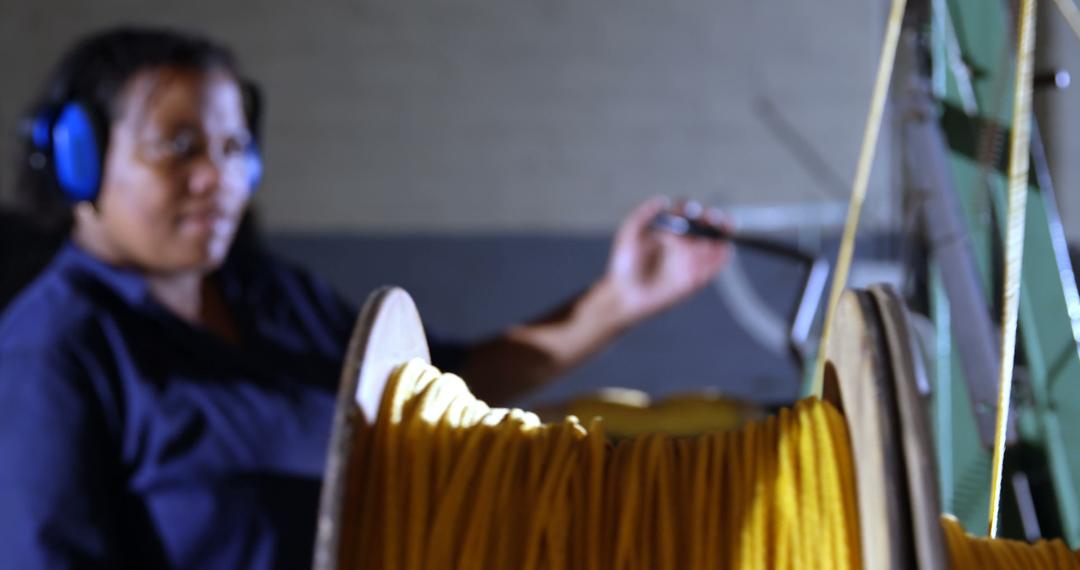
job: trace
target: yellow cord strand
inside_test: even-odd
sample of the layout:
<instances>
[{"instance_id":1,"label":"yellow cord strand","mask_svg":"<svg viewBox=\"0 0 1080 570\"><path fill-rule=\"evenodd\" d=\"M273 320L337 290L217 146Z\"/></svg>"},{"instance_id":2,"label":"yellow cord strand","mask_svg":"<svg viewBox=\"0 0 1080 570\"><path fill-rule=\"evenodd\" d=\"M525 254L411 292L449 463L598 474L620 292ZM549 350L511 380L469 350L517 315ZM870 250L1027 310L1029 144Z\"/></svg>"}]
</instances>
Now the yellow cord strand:
<instances>
[{"instance_id":1,"label":"yellow cord strand","mask_svg":"<svg viewBox=\"0 0 1080 570\"><path fill-rule=\"evenodd\" d=\"M1016 68L1008 173L1008 195L1002 318L998 400L988 519L988 536L994 538L997 534L1003 463L1011 393L1023 255L1028 175L1035 36L1035 0L1021 0L1018 24Z\"/></svg>"},{"instance_id":2,"label":"yellow cord strand","mask_svg":"<svg viewBox=\"0 0 1080 570\"><path fill-rule=\"evenodd\" d=\"M825 362L825 351L830 335L836 308L846 284L854 252L854 243L863 204L866 194L893 68L905 8L907 0L893 0L891 7L877 69L870 107L865 125L862 142L837 261L835 266L821 339L816 361L811 394L821 397L823 383Z\"/></svg>"}]
</instances>

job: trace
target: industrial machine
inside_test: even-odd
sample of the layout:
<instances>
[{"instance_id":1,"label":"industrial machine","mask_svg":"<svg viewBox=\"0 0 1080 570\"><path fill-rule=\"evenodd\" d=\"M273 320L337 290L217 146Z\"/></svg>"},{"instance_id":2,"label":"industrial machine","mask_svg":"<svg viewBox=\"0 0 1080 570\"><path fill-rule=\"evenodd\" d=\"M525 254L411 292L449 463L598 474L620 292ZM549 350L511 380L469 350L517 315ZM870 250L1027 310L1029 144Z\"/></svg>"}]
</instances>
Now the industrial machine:
<instances>
[{"instance_id":1,"label":"industrial machine","mask_svg":"<svg viewBox=\"0 0 1080 570\"><path fill-rule=\"evenodd\" d=\"M851 437L862 531L863 563L870 568L946 568L945 544L937 522L940 512L955 514L970 532L984 528L989 500L998 404L1000 286L1008 217L1005 163L1015 68L1012 16L1008 4L963 0L911 0L904 14L892 91L893 109L903 144L905 209L920 229L910 248L911 281L903 296L886 287L847 291L833 307L832 334L822 345L824 372L820 395L843 410ZM1020 287L1015 375L1003 475L1000 535L1030 540L1061 537L1073 548L1080 548L1080 451L1068 436L1080 432L1080 301L1037 125L1033 124ZM393 368L412 357L427 358L422 325L408 295L399 290L383 290L372 296L361 317L344 372L321 509L315 567L320 570L350 567L362 554L349 549L349 471L359 467L351 445L357 428L375 417L382 388Z\"/></svg>"},{"instance_id":2,"label":"industrial machine","mask_svg":"<svg viewBox=\"0 0 1080 570\"><path fill-rule=\"evenodd\" d=\"M904 154L906 207L921 228L923 255L913 260L920 278L913 290L933 325L933 334L925 339L923 362L934 430L942 506L972 529L982 526L988 504L999 354L998 331L1007 199L1005 165L1015 69L1013 19L1008 3L959 0L929 0L909 5L900 51L904 69L896 75L897 112ZM1064 537L1074 548L1080 545L1080 455L1067 436L1080 430L1080 303L1040 133L1033 118L1031 137L1031 156L1018 319L1017 364L1003 486L1002 534L1017 537Z\"/></svg>"},{"instance_id":3,"label":"industrial machine","mask_svg":"<svg viewBox=\"0 0 1080 570\"><path fill-rule=\"evenodd\" d=\"M850 291L843 297L837 317L837 334L827 350L827 377L823 397L844 411L852 444L864 567L889 569L924 568L947 568L948 560L938 521L940 509L933 466L932 440L914 379L906 313L898 296L888 288L874 288L868 291ZM420 315L408 294L398 288L385 288L371 295L358 321L343 372L320 509L314 566L315 570L331 570L364 567L365 553L358 548L358 481L364 468L364 449L357 435L376 421L388 379L401 364L415 358L430 360Z\"/></svg>"}]
</instances>

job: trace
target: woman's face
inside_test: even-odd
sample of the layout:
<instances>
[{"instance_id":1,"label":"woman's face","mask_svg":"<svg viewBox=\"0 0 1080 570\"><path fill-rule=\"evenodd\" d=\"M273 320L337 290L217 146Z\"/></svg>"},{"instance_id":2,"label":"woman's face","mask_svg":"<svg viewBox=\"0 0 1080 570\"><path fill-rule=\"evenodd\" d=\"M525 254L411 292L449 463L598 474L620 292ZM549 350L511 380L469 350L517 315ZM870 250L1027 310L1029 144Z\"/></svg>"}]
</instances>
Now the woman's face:
<instances>
[{"instance_id":1,"label":"woman's face","mask_svg":"<svg viewBox=\"0 0 1080 570\"><path fill-rule=\"evenodd\" d=\"M150 273L172 273L193 270L210 271L221 264L231 244L250 194L250 167L246 151L252 140L244 112L241 90L236 80L228 72L161 68L138 73L122 93L117 119L111 127L101 190L92 218L97 231L89 232L122 263Z\"/></svg>"}]
</instances>

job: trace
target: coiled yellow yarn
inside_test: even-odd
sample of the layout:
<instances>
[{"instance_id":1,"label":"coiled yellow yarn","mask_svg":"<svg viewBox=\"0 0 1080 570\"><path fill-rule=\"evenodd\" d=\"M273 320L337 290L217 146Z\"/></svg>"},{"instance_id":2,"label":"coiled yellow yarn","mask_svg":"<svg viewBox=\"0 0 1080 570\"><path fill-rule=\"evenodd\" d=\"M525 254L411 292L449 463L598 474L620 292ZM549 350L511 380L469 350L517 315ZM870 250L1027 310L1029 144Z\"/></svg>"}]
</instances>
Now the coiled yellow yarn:
<instances>
[{"instance_id":1,"label":"coiled yellow yarn","mask_svg":"<svg viewBox=\"0 0 1080 570\"><path fill-rule=\"evenodd\" d=\"M686 437L653 434L611 442L596 419L586 429L573 415L558 423L543 424L535 414L517 409L491 408L471 395L462 379L417 360L402 366L387 383L376 423L359 432L354 484L359 491L356 536L343 536L357 547L359 567L393 570L476 569L556 569L859 568L861 559L853 466L844 418L830 405L812 398L739 430ZM1059 542L1035 545L972 539L956 523L944 522L955 568L1005 568L984 563L986 557L1004 560L1048 560L1046 568L1077 557Z\"/></svg>"},{"instance_id":2,"label":"coiled yellow yarn","mask_svg":"<svg viewBox=\"0 0 1080 570\"><path fill-rule=\"evenodd\" d=\"M1033 544L1022 541L971 536L965 532L959 521L949 516L942 516L942 522L948 546L951 567L955 569L973 570L1040 569L1080 569L1080 554L1071 550L1060 540L1041 540Z\"/></svg>"}]
</instances>

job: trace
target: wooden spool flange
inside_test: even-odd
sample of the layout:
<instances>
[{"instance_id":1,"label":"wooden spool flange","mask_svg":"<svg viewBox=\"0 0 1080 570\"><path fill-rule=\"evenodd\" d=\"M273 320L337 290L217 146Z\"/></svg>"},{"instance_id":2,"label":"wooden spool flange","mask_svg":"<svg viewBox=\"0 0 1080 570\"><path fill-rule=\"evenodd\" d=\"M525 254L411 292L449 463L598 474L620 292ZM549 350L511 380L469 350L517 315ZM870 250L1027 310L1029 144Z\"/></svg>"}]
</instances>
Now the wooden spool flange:
<instances>
[{"instance_id":1,"label":"wooden spool flange","mask_svg":"<svg viewBox=\"0 0 1080 570\"><path fill-rule=\"evenodd\" d=\"M321 494L313 569L318 570L336 570L340 568L357 568L354 559L359 554L350 550L351 541L342 541L342 536L350 536L354 527L354 514L345 510L356 491L348 488L352 470L363 468L363 458L353 451L358 428L374 422L387 380L397 367L416 357L430 363L430 354L420 317L412 298L402 288L386 287L371 293L362 310L351 338L342 374L333 422L325 476Z\"/></svg>"},{"instance_id":2,"label":"wooden spool flange","mask_svg":"<svg viewBox=\"0 0 1080 570\"><path fill-rule=\"evenodd\" d=\"M916 385L916 370L911 351L911 338L905 309L899 296L889 287L874 286L867 290L847 290L842 296L836 311L832 339L826 348L826 367L823 397L841 410L847 421L857 485L863 564L865 568L902 570L912 568L931 569L948 568L947 556L939 519L940 514L933 443L925 416L925 407Z\"/></svg>"}]
</instances>

